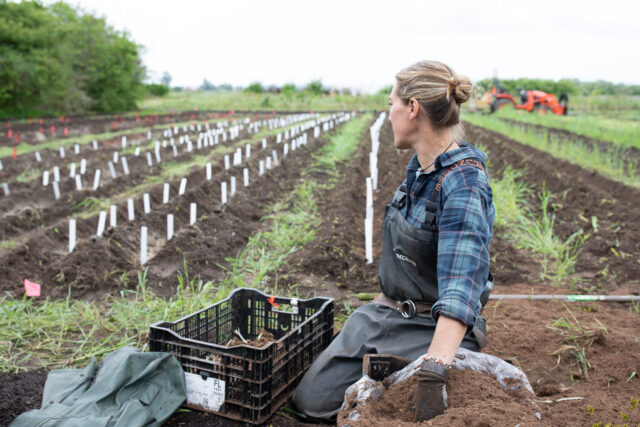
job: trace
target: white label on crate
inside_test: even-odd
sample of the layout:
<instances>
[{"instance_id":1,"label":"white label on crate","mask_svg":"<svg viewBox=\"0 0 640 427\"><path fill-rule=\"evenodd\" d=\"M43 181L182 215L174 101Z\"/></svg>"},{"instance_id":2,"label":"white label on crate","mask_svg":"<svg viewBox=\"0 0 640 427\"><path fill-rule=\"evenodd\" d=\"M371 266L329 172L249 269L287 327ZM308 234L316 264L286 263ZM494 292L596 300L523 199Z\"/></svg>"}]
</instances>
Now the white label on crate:
<instances>
[{"instance_id":1,"label":"white label on crate","mask_svg":"<svg viewBox=\"0 0 640 427\"><path fill-rule=\"evenodd\" d=\"M187 398L187 403L191 405L199 406L212 411L219 411L221 406L225 401L225 381L207 377L204 381L200 375L191 373L185 373L186 390Z\"/></svg>"}]
</instances>

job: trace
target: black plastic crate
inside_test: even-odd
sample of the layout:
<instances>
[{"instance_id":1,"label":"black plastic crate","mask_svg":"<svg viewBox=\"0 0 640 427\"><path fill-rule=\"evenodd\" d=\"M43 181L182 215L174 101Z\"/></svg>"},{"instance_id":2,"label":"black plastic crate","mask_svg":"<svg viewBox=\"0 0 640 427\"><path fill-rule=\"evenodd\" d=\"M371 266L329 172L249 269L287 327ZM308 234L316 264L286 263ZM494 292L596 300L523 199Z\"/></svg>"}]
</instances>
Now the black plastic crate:
<instances>
[{"instance_id":1,"label":"black plastic crate","mask_svg":"<svg viewBox=\"0 0 640 427\"><path fill-rule=\"evenodd\" d=\"M174 322L157 322L150 327L150 350L169 352L176 356L184 369L190 396L184 406L255 424L264 423L292 394L302 375L315 359L329 344L333 338L334 306L333 299L320 297L304 300L269 296L257 290L249 288L238 288L230 293L227 298L209 307ZM245 345L230 347L225 346L235 335L236 328L246 340L256 339L260 330L266 330L275 336L275 341L260 347Z\"/></svg>"}]
</instances>

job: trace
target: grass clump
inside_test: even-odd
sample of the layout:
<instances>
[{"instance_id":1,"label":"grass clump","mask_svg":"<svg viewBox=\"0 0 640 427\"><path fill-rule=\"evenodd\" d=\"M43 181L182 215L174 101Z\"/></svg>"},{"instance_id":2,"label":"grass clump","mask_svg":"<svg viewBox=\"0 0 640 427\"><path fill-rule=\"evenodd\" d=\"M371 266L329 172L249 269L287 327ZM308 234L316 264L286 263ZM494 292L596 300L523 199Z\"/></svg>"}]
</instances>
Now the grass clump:
<instances>
[{"instance_id":1,"label":"grass clump","mask_svg":"<svg viewBox=\"0 0 640 427\"><path fill-rule=\"evenodd\" d=\"M540 203L539 209L533 208L529 201L533 199L531 188L526 185L522 179L523 172L508 167L503 171L501 179L491 181L496 209L496 217L495 224L496 228L504 230L506 239L517 248L530 250L539 256L542 268L541 279L549 282L554 285L560 284L575 271L575 265L580 246L587 237L582 230L578 230L565 240L560 239L554 231L555 219L555 213L550 212L550 206L553 195L544 189L538 196Z\"/></svg>"}]
</instances>

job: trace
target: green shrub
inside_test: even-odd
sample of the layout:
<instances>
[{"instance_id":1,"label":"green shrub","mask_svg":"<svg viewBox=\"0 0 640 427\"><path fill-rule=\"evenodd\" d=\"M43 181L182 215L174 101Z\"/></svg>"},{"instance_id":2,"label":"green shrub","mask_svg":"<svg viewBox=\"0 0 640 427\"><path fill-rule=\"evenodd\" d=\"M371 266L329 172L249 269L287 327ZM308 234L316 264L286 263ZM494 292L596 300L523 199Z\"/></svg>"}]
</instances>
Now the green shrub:
<instances>
[{"instance_id":1,"label":"green shrub","mask_svg":"<svg viewBox=\"0 0 640 427\"><path fill-rule=\"evenodd\" d=\"M165 96L167 95L169 91L169 87L166 86L162 84L157 84L153 83L146 86L149 93L150 94L154 96Z\"/></svg>"}]
</instances>

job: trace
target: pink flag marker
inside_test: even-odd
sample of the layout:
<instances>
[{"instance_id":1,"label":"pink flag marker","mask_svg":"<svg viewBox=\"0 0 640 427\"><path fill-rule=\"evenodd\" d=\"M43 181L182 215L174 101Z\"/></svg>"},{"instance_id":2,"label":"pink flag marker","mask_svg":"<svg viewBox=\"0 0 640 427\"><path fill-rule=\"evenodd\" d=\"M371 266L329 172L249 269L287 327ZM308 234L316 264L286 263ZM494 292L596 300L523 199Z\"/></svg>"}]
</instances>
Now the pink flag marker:
<instances>
[{"instance_id":1,"label":"pink flag marker","mask_svg":"<svg viewBox=\"0 0 640 427\"><path fill-rule=\"evenodd\" d=\"M41 294L41 285L36 283L32 282L25 278L24 281L24 285L27 296L32 297L39 297Z\"/></svg>"}]
</instances>

